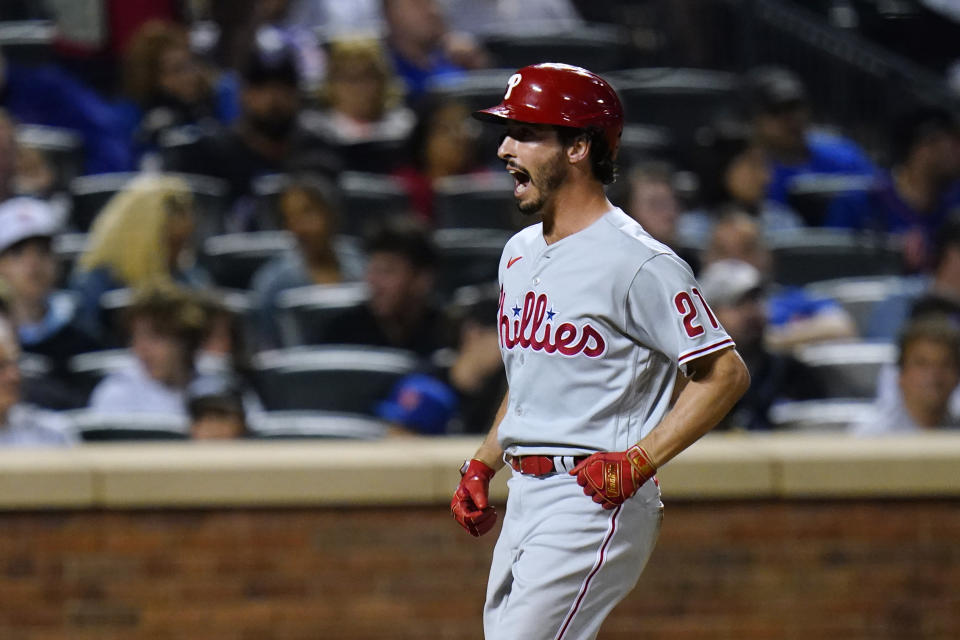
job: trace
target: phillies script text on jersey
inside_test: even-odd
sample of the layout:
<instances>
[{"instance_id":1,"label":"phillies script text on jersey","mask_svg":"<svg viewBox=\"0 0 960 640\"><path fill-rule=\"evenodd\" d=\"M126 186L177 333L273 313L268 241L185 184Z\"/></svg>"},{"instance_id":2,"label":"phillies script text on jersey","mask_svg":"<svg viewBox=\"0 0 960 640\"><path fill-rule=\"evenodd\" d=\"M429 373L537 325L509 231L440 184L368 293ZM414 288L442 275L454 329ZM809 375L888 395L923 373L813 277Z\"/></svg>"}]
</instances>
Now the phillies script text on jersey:
<instances>
[{"instance_id":1,"label":"phillies script text on jersey","mask_svg":"<svg viewBox=\"0 0 960 640\"><path fill-rule=\"evenodd\" d=\"M548 302L546 294L527 291L524 297L522 310L518 307L513 308L514 316L513 322L504 312L505 293L501 286L499 297L499 338L501 347L512 349L517 346L551 354L557 352L566 356L574 356L581 353L592 358L600 357L606 350L606 343L601 334L588 323L581 328L566 321L554 327L550 321L544 322L544 318L548 315ZM554 315L550 312L550 319Z\"/></svg>"}]
</instances>

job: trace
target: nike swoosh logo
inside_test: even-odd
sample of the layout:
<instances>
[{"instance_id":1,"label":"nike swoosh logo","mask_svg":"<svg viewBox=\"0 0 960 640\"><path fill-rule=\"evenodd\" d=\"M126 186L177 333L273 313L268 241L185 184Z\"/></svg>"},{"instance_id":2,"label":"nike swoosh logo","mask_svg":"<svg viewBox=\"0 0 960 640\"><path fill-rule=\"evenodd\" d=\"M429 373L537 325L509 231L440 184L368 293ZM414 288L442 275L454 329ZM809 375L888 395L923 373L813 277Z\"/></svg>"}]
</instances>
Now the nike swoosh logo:
<instances>
[{"instance_id":1,"label":"nike swoosh logo","mask_svg":"<svg viewBox=\"0 0 960 640\"><path fill-rule=\"evenodd\" d=\"M515 263L519 260L524 256L518 256L513 258L512 258L508 261L507 265L507 269L508 269Z\"/></svg>"}]
</instances>

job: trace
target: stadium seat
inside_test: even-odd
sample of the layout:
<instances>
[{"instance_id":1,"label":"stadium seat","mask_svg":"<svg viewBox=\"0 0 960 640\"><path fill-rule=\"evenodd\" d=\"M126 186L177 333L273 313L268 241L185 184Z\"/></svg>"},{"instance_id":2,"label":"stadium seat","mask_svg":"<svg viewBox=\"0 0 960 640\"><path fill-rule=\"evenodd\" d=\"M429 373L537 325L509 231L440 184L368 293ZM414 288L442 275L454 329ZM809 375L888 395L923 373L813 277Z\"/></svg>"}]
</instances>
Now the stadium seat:
<instances>
[{"instance_id":1,"label":"stadium seat","mask_svg":"<svg viewBox=\"0 0 960 640\"><path fill-rule=\"evenodd\" d=\"M882 275L894 275L901 272L901 255L895 239L882 234L862 233L832 229L801 229L794 231L784 232L772 239L774 280L777 284L800 286L815 282L837 278Z\"/></svg>"},{"instance_id":2,"label":"stadium seat","mask_svg":"<svg viewBox=\"0 0 960 640\"><path fill-rule=\"evenodd\" d=\"M511 236L511 232L488 229L479 229L459 228L457 229L442 229L435 232L434 238L440 252L441 260L438 276L438 288L444 298L449 300L457 289L464 286L497 282L499 262L504 245Z\"/></svg>"},{"instance_id":3,"label":"stadium seat","mask_svg":"<svg viewBox=\"0 0 960 640\"><path fill-rule=\"evenodd\" d=\"M736 100L737 83L735 73L705 69L657 67L632 69L610 73L607 78L617 90L624 104L628 121L634 124L651 125L667 128L678 142L690 143L701 126L709 124L719 115L729 110Z\"/></svg>"},{"instance_id":4,"label":"stadium seat","mask_svg":"<svg viewBox=\"0 0 960 640\"><path fill-rule=\"evenodd\" d=\"M818 226L823 224L830 204L837 196L853 192L865 191L871 187L875 180L872 176L833 174L808 174L794 177L788 184L788 203L805 221L809 226Z\"/></svg>"},{"instance_id":5,"label":"stadium seat","mask_svg":"<svg viewBox=\"0 0 960 640\"><path fill-rule=\"evenodd\" d=\"M333 146L333 150L342 162L343 170L383 174L387 174L401 166L407 160L407 138L396 138L337 144Z\"/></svg>"},{"instance_id":6,"label":"stadium seat","mask_svg":"<svg viewBox=\"0 0 960 640\"><path fill-rule=\"evenodd\" d=\"M183 417L160 414L108 414L87 410L78 410L66 414L76 432L84 442L130 440L183 440L189 438L189 426Z\"/></svg>"},{"instance_id":7,"label":"stadium seat","mask_svg":"<svg viewBox=\"0 0 960 640\"><path fill-rule=\"evenodd\" d=\"M0 21L0 48L5 56L14 61L24 64L36 64L52 62L55 58L53 45L55 40L57 28L52 21L41 20Z\"/></svg>"},{"instance_id":8,"label":"stadium seat","mask_svg":"<svg viewBox=\"0 0 960 640\"><path fill-rule=\"evenodd\" d=\"M102 379L110 373L132 366L135 356L127 349L110 349L73 356L67 363L67 368L76 387L88 396Z\"/></svg>"},{"instance_id":9,"label":"stadium seat","mask_svg":"<svg viewBox=\"0 0 960 640\"><path fill-rule=\"evenodd\" d=\"M88 236L84 233L60 233L53 238L52 249L57 265L57 287L61 289L67 289L77 261L85 250Z\"/></svg>"},{"instance_id":10,"label":"stadium seat","mask_svg":"<svg viewBox=\"0 0 960 640\"><path fill-rule=\"evenodd\" d=\"M16 138L19 148L34 149L39 151L50 164L55 174L54 189L58 191L66 190L71 180L81 174L84 160L83 153L83 140L80 134L73 130L50 126L21 124L16 127Z\"/></svg>"},{"instance_id":11,"label":"stadium seat","mask_svg":"<svg viewBox=\"0 0 960 640\"><path fill-rule=\"evenodd\" d=\"M210 274L216 284L221 287L242 290L249 289L254 274L264 264L272 258L295 247L294 238L287 231L256 231L254 232L236 233L213 236L205 240L199 257L200 263Z\"/></svg>"},{"instance_id":12,"label":"stadium seat","mask_svg":"<svg viewBox=\"0 0 960 640\"><path fill-rule=\"evenodd\" d=\"M624 128L621 138L618 160L620 164L629 167L641 162L652 159L666 160L671 158L673 153L673 138L669 130L664 127L633 124L628 124Z\"/></svg>"},{"instance_id":13,"label":"stadium seat","mask_svg":"<svg viewBox=\"0 0 960 640\"><path fill-rule=\"evenodd\" d=\"M389 176L372 173L356 172L344 172L340 177L339 183L344 195L344 209L340 224L340 233L357 236L363 235L369 226L377 223L391 216L408 214L410 208L409 199L405 190L398 182Z\"/></svg>"},{"instance_id":14,"label":"stadium seat","mask_svg":"<svg viewBox=\"0 0 960 640\"><path fill-rule=\"evenodd\" d=\"M324 342L324 332L328 322L346 309L362 306L369 294L364 283L346 283L341 284L300 287L281 292L277 299L278 315L282 344L289 347L301 345L319 344Z\"/></svg>"},{"instance_id":15,"label":"stadium seat","mask_svg":"<svg viewBox=\"0 0 960 640\"><path fill-rule=\"evenodd\" d=\"M531 218L524 218L518 209L513 196L514 179L505 172L444 177L436 181L434 189L436 224L439 229L460 228L518 230L534 220Z\"/></svg>"},{"instance_id":16,"label":"stadium seat","mask_svg":"<svg viewBox=\"0 0 960 640\"><path fill-rule=\"evenodd\" d=\"M516 67L509 68L497 68L468 71L447 77L443 76L430 81L428 88L429 94L463 102L472 111L486 108L498 103L503 96L509 78L515 72Z\"/></svg>"},{"instance_id":17,"label":"stadium seat","mask_svg":"<svg viewBox=\"0 0 960 640\"><path fill-rule=\"evenodd\" d=\"M419 360L409 352L392 349L360 346L332 345L333 346L298 347L261 352L253 358L252 373L256 388L266 410L320 410L372 415L376 404L387 397L394 385L399 379L415 370Z\"/></svg>"},{"instance_id":18,"label":"stadium seat","mask_svg":"<svg viewBox=\"0 0 960 640\"><path fill-rule=\"evenodd\" d=\"M315 438L334 439L372 440L381 438L386 434L387 424L378 419L363 415L347 413L320 411L274 411L262 413L251 418L249 427L251 436L256 438L285 439Z\"/></svg>"},{"instance_id":19,"label":"stadium seat","mask_svg":"<svg viewBox=\"0 0 960 640\"><path fill-rule=\"evenodd\" d=\"M867 332L876 304L893 296L918 291L920 284L914 279L901 276L865 276L853 278L842 278L810 283L805 288L814 296L831 298L850 314L856 324L859 334L863 335Z\"/></svg>"},{"instance_id":20,"label":"stadium seat","mask_svg":"<svg viewBox=\"0 0 960 640\"><path fill-rule=\"evenodd\" d=\"M873 403L869 400L832 399L834 400L814 400L787 402L774 405L769 412L771 423L775 429L797 431L823 431L842 432L847 430L851 424L857 421L868 413Z\"/></svg>"},{"instance_id":21,"label":"stadium seat","mask_svg":"<svg viewBox=\"0 0 960 640\"><path fill-rule=\"evenodd\" d=\"M75 230L84 233L88 231L93 221L109 200L133 179L141 174L130 172L78 176L69 182L69 189L73 203L70 223ZM193 193L197 208L196 223L198 236L203 237L218 232L227 203L228 187L224 181L208 176L185 174L168 174L184 179Z\"/></svg>"},{"instance_id":22,"label":"stadium seat","mask_svg":"<svg viewBox=\"0 0 960 640\"><path fill-rule=\"evenodd\" d=\"M486 37L483 43L494 59L495 66L514 69L546 61L559 62L576 65L601 73L623 68L628 57L629 39L625 30L613 25L587 24L578 27L573 31L562 33L551 31L543 32L534 28L501 33Z\"/></svg>"},{"instance_id":23,"label":"stadium seat","mask_svg":"<svg viewBox=\"0 0 960 640\"><path fill-rule=\"evenodd\" d=\"M283 228L282 217L279 208L279 199L282 192L289 184L291 179L289 175L281 173L261 175L251 180L250 187L253 197L251 202L253 209L244 215L255 221L252 227L259 231L274 231Z\"/></svg>"},{"instance_id":24,"label":"stadium seat","mask_svg":"<svg viewBox=\"0 0 960 640\"><path fill-rule=\"evenodd\" d=\"M878 376L882 367L896 360L896 346L889 343L865 342L826 342L802 347L797 350L796 355L798 359L809 367L812 373L820 379L822 387L829 398L858 398L867 399L876 397Z\"/></svg>"}]
</instances>

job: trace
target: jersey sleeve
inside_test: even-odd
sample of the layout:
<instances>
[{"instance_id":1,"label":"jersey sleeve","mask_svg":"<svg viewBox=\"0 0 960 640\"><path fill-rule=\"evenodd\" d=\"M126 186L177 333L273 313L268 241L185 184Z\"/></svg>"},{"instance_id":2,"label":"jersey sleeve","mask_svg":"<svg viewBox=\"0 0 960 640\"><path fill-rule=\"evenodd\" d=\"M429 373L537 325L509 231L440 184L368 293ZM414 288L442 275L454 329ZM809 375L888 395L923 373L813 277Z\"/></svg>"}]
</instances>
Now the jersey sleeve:
<instances>
[{"instance_id":1,"label":"jersey sleeve","mask_svg":"<svg viewBox=\"0 0 960 640\"><path fill-rule=\"evenodd\" d=\"M636 340L661 353L685 370L686 364L697 358L734 345L733 341L725 331L708 305L689 267L673 255L660 254L648 259L637 272L628 290L625 308L627 332Z\"/></svg>"}]
</instances>

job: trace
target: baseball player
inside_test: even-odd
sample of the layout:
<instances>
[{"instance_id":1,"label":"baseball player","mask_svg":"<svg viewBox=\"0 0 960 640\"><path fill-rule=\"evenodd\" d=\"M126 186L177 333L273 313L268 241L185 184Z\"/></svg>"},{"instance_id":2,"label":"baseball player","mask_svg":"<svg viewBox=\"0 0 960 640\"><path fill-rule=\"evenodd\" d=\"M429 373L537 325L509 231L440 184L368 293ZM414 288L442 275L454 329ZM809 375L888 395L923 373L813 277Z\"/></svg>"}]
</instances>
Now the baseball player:
<instances>
[{"instance_id":1,"label":"baseball player","mask_svg":"<svg viewBox=\"0 0 960 640\"><path fill-rule=\"evenodd\" d=\"M662 507L655 471L711 429L749 387L749 375L731 340L708 307L688 266L606 198L603 185L612 182L624 114L617 94L603 78L575 66L547 63L522 68L509 79L501 104L475 113L476 118L506 125L498 156L515 179L514 196L521 212L541 215L542 222L522 230L506 243L499 266L499 342L509 385L491 430L471 460L461 468L462 479L450 504L455 519L472 535L479 536L493 528L497 515L488 500L489 481L505 463L511 468L506 516L493 556L484 611L484 629L487 640L578 640L594 638L607 614L634 587L654 545L660 526Z\"/></svg>"}]
</instances>

